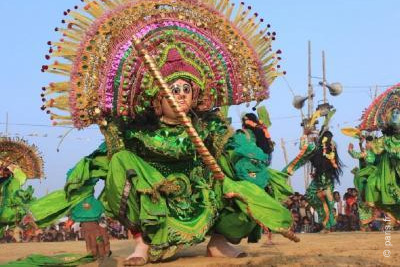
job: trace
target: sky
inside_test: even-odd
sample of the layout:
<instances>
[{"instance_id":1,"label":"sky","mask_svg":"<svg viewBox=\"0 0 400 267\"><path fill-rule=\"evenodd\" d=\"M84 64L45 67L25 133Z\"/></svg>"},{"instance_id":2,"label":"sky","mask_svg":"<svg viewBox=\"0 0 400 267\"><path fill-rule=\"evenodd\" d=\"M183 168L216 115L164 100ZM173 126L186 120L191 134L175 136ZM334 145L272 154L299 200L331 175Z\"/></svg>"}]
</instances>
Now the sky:
<instances>
[{"instance_id":1,"label":"sky","mask_svg":"<svg viewBox=\"0 0 400 267\"><path fill-rule=\"evenodd\" d=\"M316 103L322 99L322 91L317 77L322 77L322 49L326 54L327 79L329 83L340 82L344 87L344 92L340 96L334 97L329 96L328 101L338 110L331 124L340 156L345 165L341 183L337 189L343 193L347 187L353 187L353 177L350 171L357 163L347 155L347 146L351 139L342 135L339 129L349 126L356 126L363 110L371 103L376 84L381 93L387 86L399 83L398 64L400 60L400 30L398 23L400 16L400 0L333 0L329 1L311 0L300 1L296 0L247 0L247 4L270 24L278 36L273 48L283 50L281 66L287 72L286 81L280 77L271 87L271 97L264 103L270 113L272 124L270 130L272 137L277 144L273 157L272 168L281 169L286 165L280 145L280 138L284 138L290 160L298 153L298 140L302 133L300 126L300 112L292 107L293 96L288 87L288 83L296 95L306 95L307 87L307 44L310 39L312 46L312 72L316 93ZM65 137L63 142L59 144L63 136L70 129L59 127L51 127L49 117L40 110L41 102L41 87L60 78L40 72L41 65L46 64L44 56L47 52L47 41L60 39L54 28L61 25L64 10L82 3L77 0L0 0L0 23L1 27L0 52L0 95L2 100L0 106L0 134L21 137L37 145L44 159L46 179L31 181L27 184L34 185L37 197L62 188L65 182L65 174L71 168L84 156L90 154L102 141L102 136L96 126L80 131L74 130ZM301 169L292 177L292 185L296 191L304 192L303 170ZM240 114L249 110L246 106L231 108L230 114L235 127L239 126ZM101 183L96 190L101 189Z\"/></svg>"}]
</instances>

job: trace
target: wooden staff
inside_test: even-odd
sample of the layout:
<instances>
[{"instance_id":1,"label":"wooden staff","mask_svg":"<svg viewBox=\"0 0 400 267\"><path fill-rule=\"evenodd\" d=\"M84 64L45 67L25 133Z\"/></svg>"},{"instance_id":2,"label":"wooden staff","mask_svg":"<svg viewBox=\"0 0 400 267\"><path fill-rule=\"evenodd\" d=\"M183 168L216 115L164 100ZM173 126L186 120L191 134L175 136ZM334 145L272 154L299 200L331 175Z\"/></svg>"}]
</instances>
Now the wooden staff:
<instances>
[{"instance_id":1,"label":"wooden staff","mask_svg":"<svg viewBox=\"0 0 400 267\"><path fill-rule=\"evenodd\" d=\"M177 116L178 120L184 127L190 139L195 146L196 150L199 154L203 162L211 171L216 179L220 180L224 179L225 175L216 161L204 144L202 140L199 136L185 112L183 112L180 106L173 95L168 85L164 79L153 58L152 57L143 46L138 38L134 37L132 39L136 49L145 60L145 62L148 66L150 71L155 79L157 80L161 87L161 92L165 95L168 102Z\"/></svg>"}]
</instances>

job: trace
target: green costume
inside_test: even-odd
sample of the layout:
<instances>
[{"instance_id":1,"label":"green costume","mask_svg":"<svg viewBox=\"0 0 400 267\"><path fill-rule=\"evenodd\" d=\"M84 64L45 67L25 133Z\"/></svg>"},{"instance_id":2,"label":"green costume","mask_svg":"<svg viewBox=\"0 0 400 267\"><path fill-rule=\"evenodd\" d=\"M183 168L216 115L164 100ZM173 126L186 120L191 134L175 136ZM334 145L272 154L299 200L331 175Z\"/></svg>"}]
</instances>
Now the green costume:
<instances>
[{"instance_id":1,"label":"green costume","mask_svg":"<svg viewBox=\"0 0 400 267\"><path fill-rule=\"evenodd\" d=\"M383 136L382 139L383 143L381 149L380 160L373 169L368 177L365 189L365 200L368 205L377 207L392 214L396 219L400 218L400 157L400 134L390 136Z\"/></svg>"},{"instance_id":2,"label":"green costume","mask_svg":"<svg viewBox=\"0 0 400 267\"><path fill-rule=\"evenodd\" d=\"M14 139L6 137L1 137L0 140L0 237L2 237L4 233L4 229L8 226L11 228L20 223L28 209L28 203L34 199L32 196L34 191L31 185L24 189L22 187L28 179L43 178L43 162L39 152L37 150L36 146L28 144L25 140L19 139Z\"/></svg>"},{"instance_id":3,"label":"green costume","mask_svg":"<svg viewBox=\"0 0 400 267\"><path fill-rule=\"evenodd\" d=\"M33 203L30 208L37 223L41 226L47 225L81 203L86 203L93 193L93 188L98 179L105 179L105 187L100 197L108 215L119 220L131 229L140 229L151 246L150 255L151 260L163 259L172 256L180 247L201 243L209 231L216 231L231 240L241 239L250 235L252 240L257 239L257 224L261 227L285 234L290 228L292 221L290 212L260 187L253 183L241 178L240 172L230 165L243 151L244 146L233 146L242 136L237 134L227 143L225 151L221 145L229 136L228 128L220 119L214 119L210 121L198 121L195 125L200 135L209 145L209 149L218 155L219 162L227 177L221 181L214 180L211 174L198 157L183 127L163 125L155 131L129 129L126 133L127 148L112 155L111 160L107 158L106 149L104 145L89 156L81 160L69 173L64 191L57 191ZM288 188L282 182L276 181L272 185L277 191L279 187ZM231 199L224 198L228 192L234 195ZM277 180L279 176L272 173L271 180ZM267 166L263 165L265 172ZM75 220L82 221L79 217Z\"/></svg>"},{"instance_id":4,"label":"green costume","mask_svg":"<svg viewBox=\"0 0 400 267\"><path fill-rule=\"evenodd\" d=\"M393 220L400 220L400 100L400 83L389 88L375 99L363 114L362 121L358 128L361 131L368 131L368 132L380 130L383 134L374 144L374 153L379 156L379 161L375 163L375 167L371 167L365 171L365 176L369 175L364 189L365 195L365 200L366 204L372 207L376 207L388 213Z\"/></svg>"},{"instance_id":5,"label":"green costume","mask_svg":"<svg viewBox=\"0 0 400 267\"><path fill-rule=\"evenodd\" d=\"M296 170L308 162L312 164L314 177L306 190L305 197L312 207L317 211L319 223L322 223L325 229L329 229L336 224L334 210L334 200L332 194L334 190L334 180L338 180L338 178L341 173L341 164L336 151L336 146L332 139L333 136L331 132L327 131L329 122L336 111L331 109L326 116L317 142L307 140L308 136L304 136L301 138L300 147L301 149L299 155L285 169L291 174ZM311 125L306 125L306 128L311 129L314 127L315 120L319 118L322 114L318 110L312 116Z\"/></svg>"},{"instance_id":6,"label":"green costume","mask_svg":"<svg viewBox=\"0 0 400 267\"><path fill-rule=\"evenodd\" d=\"M353 150L348 150L351 157L360 161L360 168L355 170L354 177L354 184L358 192L358 208L360 221L362 226L367 224L374 219L374 209L366 203L366 195L365 197L367 183L368 181L368 177L376 170L376 166L375 166L378 161L378 157L371 149L367 149L364 156L362 152L357 152Z\"/></svg>"},{"instance_id":7,"label":"green costume","mask_svg":"<svg viewBox=\"0 0 400 267\"><path fill-rule=\"evenodd\" d=\"M25 173L19 168L16 168L10 177L0 179L0 237L4 234L4 229L7 225L12 227L16 223L20 221L26 213L27 207L27 203L32 201L33 189L30 185L25 191L22 187L25 183L27 178Z\"/></svg>"},{"instance_id":8,"label":"green costume","mask_svg":"<svg viewBox=\"0 0 400 267\"><path fill-rule=\"evenodd\" d=\"M240 130L230 139L226 146L227 153L229 156L233 168L238 178L244 180L251 182L266 190L270 195L278 201L281 202L285 201L294 192L288 182L289 174L284 171L279 171L269 168L271 159L271 155L266 154L263 150L256 145L256 139L254 133L249 130Z\"/></svg>"}]
</instances>

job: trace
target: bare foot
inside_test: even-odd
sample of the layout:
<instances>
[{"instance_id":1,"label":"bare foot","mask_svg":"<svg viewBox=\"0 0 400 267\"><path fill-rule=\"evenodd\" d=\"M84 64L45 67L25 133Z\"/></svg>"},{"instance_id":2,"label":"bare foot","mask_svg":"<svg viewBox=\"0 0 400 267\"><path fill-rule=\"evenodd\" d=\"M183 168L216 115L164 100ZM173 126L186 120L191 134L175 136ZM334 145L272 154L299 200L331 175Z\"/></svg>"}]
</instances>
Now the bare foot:
<instances>
[{"instance_id":1,"label":"bare foot","mask_svg":"<svg viewBox=\"0 0 400 267\"><path fill-rule=\"evenodd\" d=\"M143 241L142 236L137 237L133 240L136 242L136 246L134 252L130 255L124 260L124 266L141 266L145 265L148 261L148 255L149 245L148 245Z\"/></svg>"},{"instance_id":2,"label":"bare foot","mask_svg":"<svg viewBox=\"0 0 400 267\"><path fill-rule=\"evenodd\" d=\"M319 232L325 234L331 233L330 232L330 230L328 229L324 229Z\"/></svg>"},{"instance_id":3,"label":"bare foot","mask_svg":"<svg viewBox=\"0 0 400 267\"><path fill-rule=\"evenodd\" d=\"M223 235L217 234L213 234L207 246L207 256L212 257L238 258L244 257L248 254L240 250L229 244L227 240Z\"/></svg>"},{"instance_id":4,"label":"bare foot","mask_svg":"<svg viewBox=\"0 0 400 267\"><path fill-rule=\"evenodd\" d=\"M274 245L274 243L270 240L269 240L264 244L269 245Z\"/></svg>"}]
</instances>

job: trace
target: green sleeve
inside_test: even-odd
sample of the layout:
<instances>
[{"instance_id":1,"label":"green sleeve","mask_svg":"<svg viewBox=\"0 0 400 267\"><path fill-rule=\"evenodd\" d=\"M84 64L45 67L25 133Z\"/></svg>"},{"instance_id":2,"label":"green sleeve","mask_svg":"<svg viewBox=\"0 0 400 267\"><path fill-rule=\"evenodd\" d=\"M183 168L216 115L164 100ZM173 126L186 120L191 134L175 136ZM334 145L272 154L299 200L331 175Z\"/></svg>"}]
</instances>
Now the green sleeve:
<instances>
[{"instance_id":1,"label":"green sleeve","mask_svg":"<svg viewBox=\"0 0 400 267\"><path fill-rule=\"evenodd\" d=\"M354 150L348 150L348 152L352 158L356 159L360 159L362 158L361 153Z\"/></svg>"},{"instance_id":2,"label":"green sleeve","mask_svg":"<svg viewBox=\"0 0 400 267\"><path fill-rule=\"evenodd\" d=\"M289 175L293 175L295 171L296 171L307 163L314 152L316 148L316 144L312 143L305 142L299 153L282 171L283 172L288 174Z\"/></svg>"},{"instance_id":3,"label":"green sleeve","mask_svg":"<svg viewBox=\"0 0 400 267\"><path fill-rule=\"evenodd\" d=\"M376 159L376 155L371 151L367 151L366 160L367 163L370 164L374 164Z\"/></svg>"},{"instance_id":4,"label":"green sleeve","mask_svg":"<svg viewBox=\"0 0 400 267\"><path fill-rule=\"evenodd\" d=\"M99 155L92 157L85 157L76 164L74 168L70 170L67 174L67 182L64 188L66 193L67 197L71 197L75 193L80 191L82 187L86 186L90 186L94 187L99 179L105 179L107 176L109 159L104 155Z\"/></svg>"},{"instance_id":5,"label":"green sleeve","mask_svg":"<svg viewBox=\"0 0 400 267\"><path fill-rule=\"evenodd\" d=\"M18 180L19 185L21 186L25 184L27 177L25 173L19 168L16 168L13 173L13 177L17 182Z\"/></svg>"},{"instance_id":6,"label":"green sleeve","mask_svg":"<svg viewBox=\"0 0 400 267\"><path fill-rule=\"evenodd\" d=\"M4 193L9 196L11 196L24 185L27 178L26 179L26 175L20 168L16 168L9 179L10 179L8 185L4 187Z\"/></svg>"}]
</instances>

